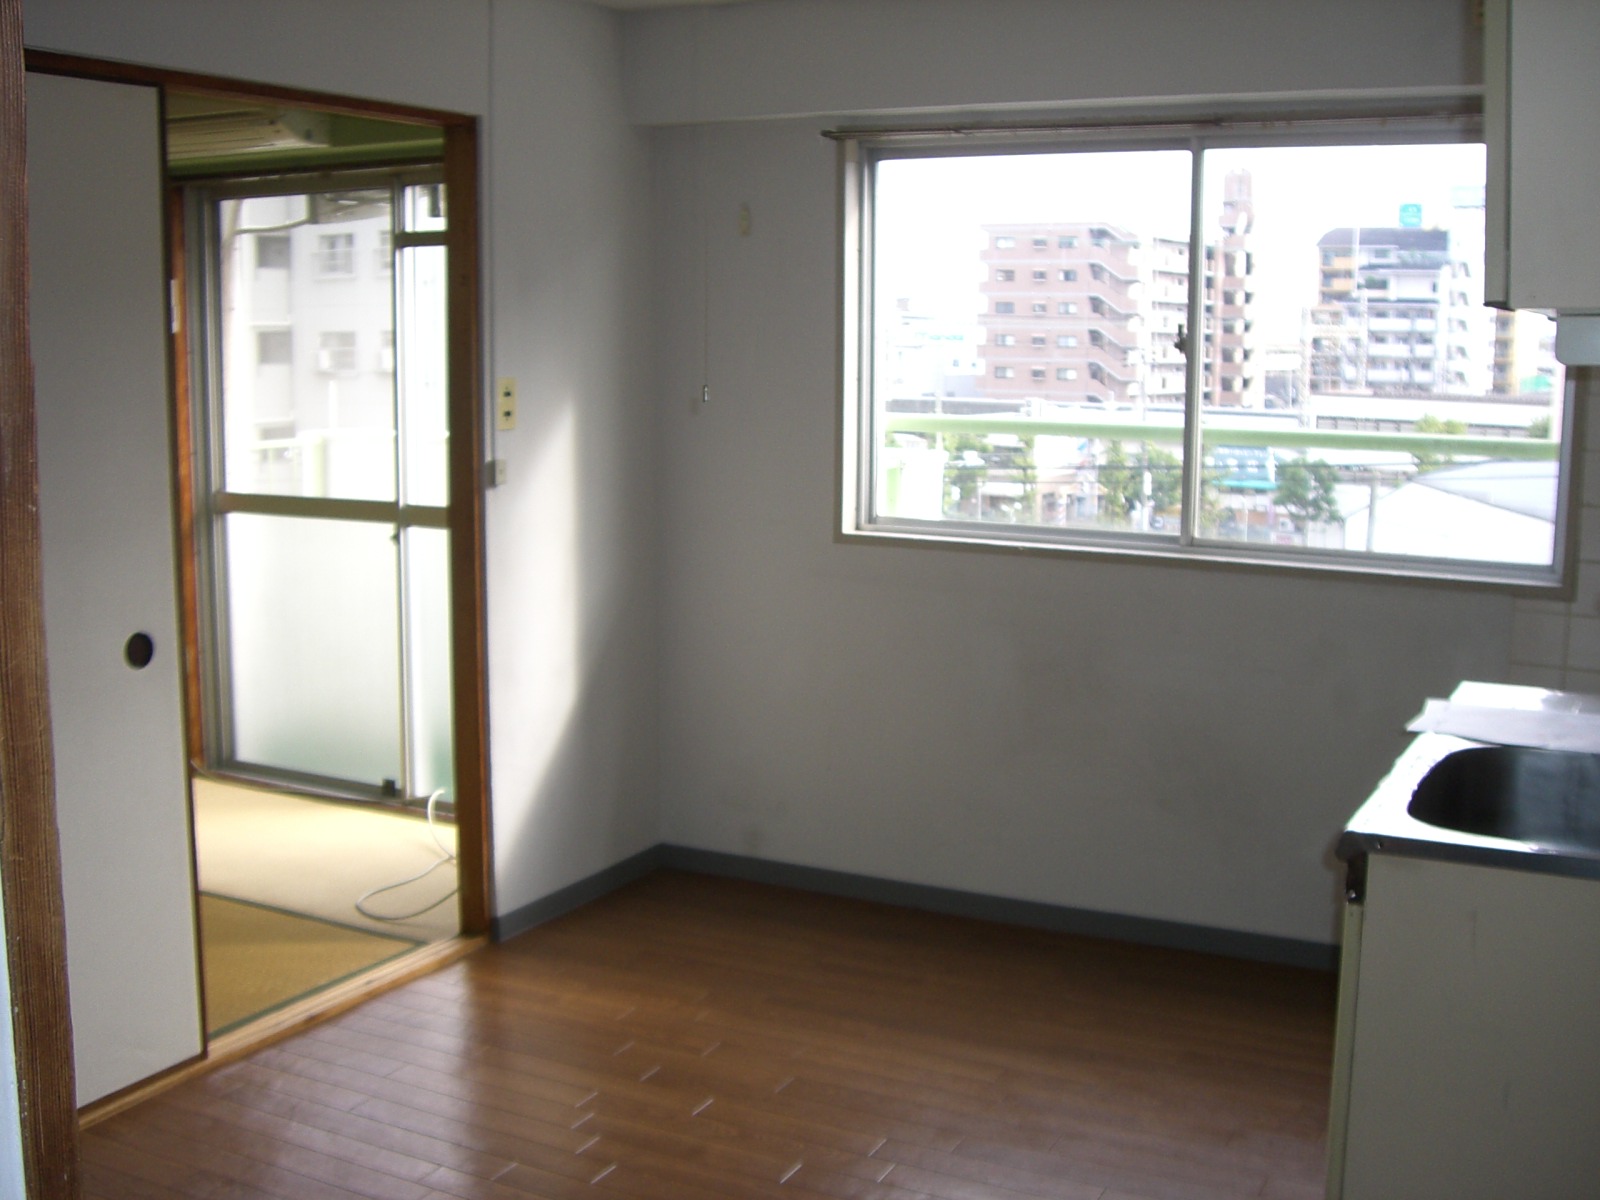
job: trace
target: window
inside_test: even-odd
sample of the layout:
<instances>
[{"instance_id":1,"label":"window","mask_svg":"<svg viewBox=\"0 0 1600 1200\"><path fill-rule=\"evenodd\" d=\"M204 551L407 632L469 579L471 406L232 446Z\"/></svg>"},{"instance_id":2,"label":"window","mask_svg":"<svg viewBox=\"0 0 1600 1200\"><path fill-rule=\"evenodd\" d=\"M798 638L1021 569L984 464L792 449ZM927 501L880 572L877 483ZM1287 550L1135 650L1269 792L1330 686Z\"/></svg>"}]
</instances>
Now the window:
<instances>
[{"instance_id":1,"label":"window","mask_svg":"<svg viewBox=\"0 0 1600 1200\"><path fill-rule=\"evenodd\" d=\"M256 269L261 270L287 270L290 266L291 242L288 234L258 234L255 239L256 257Z\"/></svg>"},{"instance_id":2,"label":"window","mask_svg":"<svg viewBox=\"0 0 1600 1200\"><path fill-rule=\"evenodd\" d=\"M1032 279L1036 282L1045 282L1048 278L1048 271L1041 269L1032 271Z\"/></svg>"},{"instance_id":3,"label":"window","mask_svg":"<svg viewBox=\"0 0 1600 1200\"><path fill-rule=\"evenodd\" d=\"M351 372L357 369L357 350L356 333L347 331L324 331L319 336L318 369L324 373Z\"/></svg>"},{"instance_id":4,"label":"window","mask_svg":"<svg viewBox=\"0 0 1600 1200\"><path fill-rule=\"evenodd\" d=\"M354 235L350 233L319 234L317 238L315 260L317 274L321 276L349 276L354 274Z\"/></svg>"},{"instance_id":5,"label":"window","mask_svg":"<svg viewBox=\"0 0 1600 1200\"><path fill-rule=\"evenodd\" d=\"M1016 343L1016 336L1012 334L995 334L993 338L993 344L997 346L1014 346Z\"/></svg>"},{"instance_id":6,"label":"window","mask_svg":"<svg viewBox=\"0 0 1600 1200\"><path fill-rule=\"evenodd\" d=\"M856 457L844 522L848 533L1055 545L1066 548L1548 585L1559 582L1568 484L1570 400L1543 316L1487 310L1473 258L1482 259L1484 151L1464 117L1348 123L1339 143L1320 125L1315 145L1294 144L1294 124L1121 134L1027 146L966 131L960 144L863 135L856 140L859 256L847 259L873 275L851 281L851 295L885 297L883 310L860 312L861 367L845 403ZM1043 249L1093 245L1093 263L1046 271L1047 280L1091 266L1089 338L1073 301L1030 302L1025 310L1041 322L1028 344L1057 347L1057 362L1027 367L1028 394L1000 385L1018 372L991 359L936 413L873 382L905 375L905 343L887 298L911 296L914 311L946 313L951 337L977 326L980 359L1010 345L993 327L1018 306L982 297L983 257L1004 240ZM1399 224L1400 205L1421 203L1423 224Z\"/></svg>"},{"instance_id":7,"label":"window","mask_svg":"<svg viewBox=\"0 0 1600 1200\"><path fill-rule=\"evenodd\" d=\"M993 240L994 247L997 249L1010 249L1015 247L1015 238L1004 236L996 236Z\"/></svg>"},{"instance_id":8,"label":"window","mask_svg":"<svg viewBox=\"0 0 1600 1200\"><path fill-rule=\"evenodd\" d=\"M995 274L995 280L1002 282L1008 282L1015 280L1015 273L1014 269L996 269Z\"/></svg>"},{"instance_id":9,"label":"window","mask_svg":"<svg viewBox=\"0 0 1600 1200\"><path fill-rule=\"evenodd\" d=\"M1076 269L1064 269L1060 271L1060 280L1064 282L1072 282L1077 280L1077 273Z\"/></svg>"},{"instance_id":10,"label":"window","mask_svg":"<svg viewBox=\"0 0 1600 1200\"><path fill-rule=\"evenodd\" d=\"M257 361L260 366L292 364L292 332L288 329L264 329L256 331Z\"/></svg>"}]
</instances>

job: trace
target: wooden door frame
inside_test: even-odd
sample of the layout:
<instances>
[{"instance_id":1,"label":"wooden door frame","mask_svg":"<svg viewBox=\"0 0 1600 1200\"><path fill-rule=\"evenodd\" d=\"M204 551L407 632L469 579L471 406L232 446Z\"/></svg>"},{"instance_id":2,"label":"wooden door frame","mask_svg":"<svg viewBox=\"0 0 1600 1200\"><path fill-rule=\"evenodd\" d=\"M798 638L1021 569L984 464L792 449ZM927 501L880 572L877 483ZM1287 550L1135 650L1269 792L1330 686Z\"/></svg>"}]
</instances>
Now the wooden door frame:
<instances>
[{"instance_id":1,"label":"wooden door frame","mask_svg":"<svg viewBox=\"0 0 1600 1200\"><path fill-rule=\"evenodd\" d=\"M78 1196L75 1084L65 961L65 931L45 656L33 377L29 346L26 178L26 123L21 0L0 0L0 856L25 1191L29 1196Z\"/></svg>"},{"instance_id":2,"label":"wooden door frame","mask_svg":"<svg viewBox=\"0 0 1600 1200\"><path fill-rule=\"evenodd\" d=\"M484 511L484 425L481 357L479 179L477 119L473 116L217 77L29 50L25 62L29 70L207 93L253 103L278 103L342 114L421 123L441 129L444 135L444 177L451 210L446 236L448 264L448 368L452 686L460 929L464 936L488 934L493 911L489 803ZM191 722L201 706L193 631L199 627L191 540L181 546L180 603L184 606L186 711ZM175 461L181 487L188 487L188 371L181 333L173 341L171 373L177 392ZM177 505L178 526L188 534L192 506L184 495ZM169 209L168 245L180 248L181 220ZM191 757L198 752L198 742L191 741Z\"/></svg>"},{"instance_id":3,"label":"wooden door frame","mask_svg":"<svg viewBox=\"0 0 1600 1200\"><path fill-rule=\"evenodd\" d=\"M449 381L453 691L459 867L462 934L487 933L493 909L488 780L480 274L479 173L476 118L202 76L24 51L21 0L0 0L0 491L0 861L26 1194L71 1199L79 1194L77 1163L78 1127L65 956L65 938L44 641L34 397L28 334L25 69L304 104L334 111L421 121L444 129L446 182L452 198L449 232Z\"/></svg>"}]
</instances>

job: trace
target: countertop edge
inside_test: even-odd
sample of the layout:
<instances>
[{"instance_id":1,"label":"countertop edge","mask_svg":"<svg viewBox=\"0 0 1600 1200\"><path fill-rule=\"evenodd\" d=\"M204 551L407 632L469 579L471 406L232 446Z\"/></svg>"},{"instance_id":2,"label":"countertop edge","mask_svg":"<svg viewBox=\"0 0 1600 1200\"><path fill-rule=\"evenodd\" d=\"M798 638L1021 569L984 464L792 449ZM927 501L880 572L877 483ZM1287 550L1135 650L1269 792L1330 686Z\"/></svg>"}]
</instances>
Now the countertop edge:
<instances>
[{"instance_id":1,"label":"countertop edge","mask_svg":"<svg viewBox=\"0 0 1600 1200\"><path fill-rule=\"evenodd\" d=\"M1335 847L1336 858L1348 864L1375 853L1486 866L1589 879L1600 879L1600 857L1547 848L1516 841L1466 833L1419 821L1406 811L1417 784L1438 761L1457 750L1490 744L1439 733L1421 733L1411 743L1348 822Z\"/></svg>"}]
</instances>

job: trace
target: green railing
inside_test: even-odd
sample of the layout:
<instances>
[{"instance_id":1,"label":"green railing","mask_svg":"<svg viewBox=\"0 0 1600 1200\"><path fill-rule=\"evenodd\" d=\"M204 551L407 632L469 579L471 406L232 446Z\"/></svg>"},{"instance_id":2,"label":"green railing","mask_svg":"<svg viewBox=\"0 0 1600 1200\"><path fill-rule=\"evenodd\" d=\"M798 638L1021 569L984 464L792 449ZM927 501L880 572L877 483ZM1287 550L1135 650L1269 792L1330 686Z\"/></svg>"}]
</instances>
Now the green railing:
<instances>
[{"instance_id":1,"label":"green railing","mask_svg":"<svg viewBox=\"0 0 1600 1200\"><path fill-rule=\"evenodd\" d=\"M1560 442L1549 439L1425 433L1393 433L1292 428L1253 429L1219 425L1201 427L1204 447L1266 447L1287 449L1374 450L1456 457L1550 461L1559 458ZM1143 424L1127 421L1087 420L1048 420L1018 417L888 414L879 421L883 433L1055 436L1181 445L1184 435L1182 427Z\"/></svg>"}]
</instances>

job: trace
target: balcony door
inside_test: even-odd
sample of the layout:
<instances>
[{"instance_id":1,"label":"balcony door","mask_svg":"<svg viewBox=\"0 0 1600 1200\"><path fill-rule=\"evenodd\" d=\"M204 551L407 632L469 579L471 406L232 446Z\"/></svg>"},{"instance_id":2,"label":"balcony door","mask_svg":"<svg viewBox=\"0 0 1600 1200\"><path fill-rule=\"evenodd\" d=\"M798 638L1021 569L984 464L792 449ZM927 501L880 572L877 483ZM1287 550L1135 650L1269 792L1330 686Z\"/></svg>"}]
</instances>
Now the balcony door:
<instances>
[{"instance_id":1,"label":"balcony door","mask_svg":"<svg viewBox=\"0 0 1600 1200\"><path fill-rule=\"evenodd\" d=\"M449 541L446 189L437 172L410 170L259 179L189 189L193 266L195 375L203 401L197 408L196 544L199 551L206 761L214 772L354 798L419 803L440 791L453 800Z\"/></svg>"}]
</instances>

